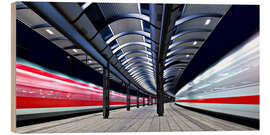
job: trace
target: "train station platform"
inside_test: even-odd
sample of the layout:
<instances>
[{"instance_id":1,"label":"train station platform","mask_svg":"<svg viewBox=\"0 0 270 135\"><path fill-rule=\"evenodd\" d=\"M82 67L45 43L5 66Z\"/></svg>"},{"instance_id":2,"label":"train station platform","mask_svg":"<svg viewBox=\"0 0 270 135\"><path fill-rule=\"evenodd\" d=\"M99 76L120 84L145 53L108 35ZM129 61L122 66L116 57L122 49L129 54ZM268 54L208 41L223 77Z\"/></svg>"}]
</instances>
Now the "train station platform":
<instances>
[{"instance_id":1,"label":"train station platform","mask_svg":"<svg viewBox=\"0 0 270 135\"><path fill-rule=\"evenodd\" d=\"M126 108L114 110L110 111L110 115L109 119L103 119L102 112L70 118L32 125L17 128L17 133L77 133L104 132L165 132L196 131L235 131L252 130L256 130L256 129L242 125L232 122L220 119L204 114L196 112L183 108L172 103L166 103L164 106L165 112L163 117L158 117L156 110L156 105L145 106L140 108L132 107L130 111L126 111Z\"/></svg>"},{"instance_id":2,"label":"train station platform","mask_svg":"<svg viewBox=\"0 0 270 135\"><path fill-rule=\"evenodd\" d=\"M221 131L235 131L258 130L260 125L260 62L259 35L260 31L259 18L260 9L258 5L212 4L204 4L176 3L172 4L148 3L121 3L59 2L17 2L12 5L12 53L12 102L12 131L19 133L61 133L124 132ZM131 106L148 104L137 108Z\"/></svg>"}]
</instances>

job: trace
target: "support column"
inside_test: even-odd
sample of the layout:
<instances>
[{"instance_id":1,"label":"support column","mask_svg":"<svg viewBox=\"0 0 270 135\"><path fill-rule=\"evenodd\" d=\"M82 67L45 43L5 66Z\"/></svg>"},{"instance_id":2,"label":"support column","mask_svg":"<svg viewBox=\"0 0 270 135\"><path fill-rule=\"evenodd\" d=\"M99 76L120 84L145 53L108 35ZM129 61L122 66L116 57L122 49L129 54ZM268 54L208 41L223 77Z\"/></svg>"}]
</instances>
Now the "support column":
<instances>
[{"instance_id":1,"label":"support column","mask_svg":"<svg viewBox=\"0 0 270 135\"><path fill-rule=\"evenodd\" d=\"M127 94L127 111L130 111L130 84L126 84Z\"/></svg>"},{"instance_id":2,"label":"support column","mask_svg":"<svg viewBox=\"0 0 270 135\"><path fill-rule=\"evenodd\" d=\"M136 103L138 109L139 107L139 91L137 89L137 100Z\"/></svg>"},{"instance_id":3,"label":"support column","mask_svg":"<svg viewBox=\"0 0 270 135\"><path fill-rule=\"evenodd\" d=\"M162 7L162 14L160 28L160 33L158 49L157 56L157 60L156 69L157 73L156 77L157 77L156 81L157 89L157 110L158 116L163 116L164 112L164 88L164 82L165 82L163 77L165 68L164 65L165 65L165 61L169 46L168 43L171 39L169 38L171 37L173 33L169 31L174 27L174 26L176 19L177 21L177 16L172 9L180 5L167 4L163 4Z\"/></svg>"},{"instance_id":4,"label":"support column","mask_svg":"<svg viewBox=\"0 0 270 135\"><path fill-rule=\"evenodd\" d=\"M103 118L106 119L109 117L109 63L107 63L107 67L103 67Z\"/></svg>"},{"instance_id":5,"label":"support column","mask_svg":"<svg viewBox=\"0 0 270 135\"><path fill-rule=\"evenodd\" d=\"M145 106L145 98L143 96L143 106Z\"/></svg>"},{"instance_id":6,"label":"support column","mask_svg":"<svg viewBox=\"0 0 270 135\"><path fill-rule=\"evenodd\" d=\"M163 116L164 110L164 106L163 91L163 70L161 68L162 65L160 64L163 62L159 62L158 65L158 70L160 74L156 75L158 76L157 79L157 110L158 116Z\"/></svg>"}]
</instances>

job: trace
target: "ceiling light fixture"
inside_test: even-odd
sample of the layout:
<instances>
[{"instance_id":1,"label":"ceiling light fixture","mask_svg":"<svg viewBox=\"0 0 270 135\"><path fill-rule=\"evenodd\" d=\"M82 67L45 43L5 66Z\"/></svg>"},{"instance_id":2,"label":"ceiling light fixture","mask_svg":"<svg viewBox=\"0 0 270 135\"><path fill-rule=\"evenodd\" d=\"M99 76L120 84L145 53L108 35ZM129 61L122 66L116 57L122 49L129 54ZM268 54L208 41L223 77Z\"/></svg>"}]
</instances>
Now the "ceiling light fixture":
<instances>
[{"instance_id":1,"label":"ceiling light fixture","mask_svg":"<svg viewBox=\"0 0 270 135\"><path fill-rule=\"evenodd\" d=\"M197 43L197 41L195 41L194 40L193 45L196 45Z\"/></svg>"},{"instance_id":2,"label":"ceiling light fixture","mask_svg":"<svg viewBox=\"0 0 270 135\"><path fill-rule=\"evenodd\" d=\"M208 19L206 20L204 25L209 25L211 21L211 19Z\"/></svg>"},{"instance_id":3,"label":"ceiling light fixture","mask_svg":"<svg viewBox=\"0 0 270 135\"><path fill-rule=\"evenodd\" d=\"M76 53L79 52L75 49L72 50Z\"/></svg>"},{"instance_id":4,"label":"ceiling light fixture","mask_svg":"<svg viewBox=\"0 0 270 135\"><path fill-rule=\"evenodd\" d=\"M83 9L83 10L87 8L91 3L92 2L87 2L85 3L80 7Z\"/></svg>"},{"instance_id":5,"label":"ceiling light fixture","mask_svg":"<svg viewBox=\"0 0 270 135\"><path fill-rule=\"evenodd\" d=\"M47 32L51 35L55 34L49 29L46 29L46 33Z\"/></svg>"},{"instance_id":6,"label":"ceiling light fixture","mask_svg":"<svg viewBox=\"0 0 270 135\"><path fill-rule=\"evenodd\" d=\"M188 58L191 56L188 54L185 56Z\"/></svg>"}]
</instances>

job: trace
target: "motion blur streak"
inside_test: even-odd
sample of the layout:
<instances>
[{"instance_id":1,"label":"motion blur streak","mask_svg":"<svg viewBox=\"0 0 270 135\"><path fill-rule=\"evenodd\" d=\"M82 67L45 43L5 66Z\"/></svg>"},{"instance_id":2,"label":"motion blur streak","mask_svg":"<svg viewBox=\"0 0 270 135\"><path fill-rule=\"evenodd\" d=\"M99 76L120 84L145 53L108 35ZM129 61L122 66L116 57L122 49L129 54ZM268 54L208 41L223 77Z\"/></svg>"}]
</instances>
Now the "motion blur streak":
<instances>
[{"instance_id":1,"label":"motion blur streak","mask_svg":"<svg viewBox=\"0 0 270 135\"><path fill-rule=\"evenodd\" d=\"M48 112L52 113L53 111L48 110L60 111L58 110L64 111L80 109L100 109L102 105L103 88L90 83L86 83L75 80L55 74L33 67L17 62L16 65L16 99L17 101L16 108L17 115L29 114L42 113ZM126 96L127 95L110 90L110 103L111 107L117 106L117 107L126 105ZM131 106L136 104L136 96L130 96ZM143 104L141 96L138 103Z\"/></svg>"},{"instance_id":2,"label":"motion blur streak","mask_svg":"<svg viewBox=\"0 0 270 135\"><path fill-rule=\"evenodd\" d=\"M260 98L259 93L259 34L257 33L246 41L227 55L217 63L198 76L192 81L187 84L181 89L177 92L176 97L176 104L211 111L224 113L239 116L251 118L259 119L259 103Z\"/></svg>"},{"instance_id":3,"label":"motion blur streak","mask_svg":"<svg viewBox=\"0 0 270 135\"><path fill-rule=\"evenodd\" d=\"M259 95L254 95L256 96L249 96L233 97L216 98L200 99L183 100L178 100L175 102L184 102L201 103L209 103L226 104L251 104L258 105L259 103Z\"/></svg>"}]
</instances>

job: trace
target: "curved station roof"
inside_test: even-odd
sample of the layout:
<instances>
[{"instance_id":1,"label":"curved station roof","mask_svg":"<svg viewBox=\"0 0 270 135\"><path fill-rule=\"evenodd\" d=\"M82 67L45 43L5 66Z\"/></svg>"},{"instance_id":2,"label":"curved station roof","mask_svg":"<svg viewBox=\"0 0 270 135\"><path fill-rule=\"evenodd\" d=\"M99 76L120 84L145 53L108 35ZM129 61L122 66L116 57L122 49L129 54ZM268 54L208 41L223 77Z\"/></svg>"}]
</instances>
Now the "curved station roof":
<instances>
[{"instance_id":1,"label":"curved station roof","mask_svg":"<svg viewBox=\"0 0 270 135\"><path fill-rule=\"evenodd\" d=\"M210 35L216 28L223 17L231 7L231 5L211 5L189 4L149 4L127 3L61 3L17 2L17 19L25 24L33 30L45 37L54 44L68 53L89 67L102 74L103 68L108 65L111 72L110 78L117 82L122 83L130 84L132 89L136 89L146 94L155 96L159 85L162 85L166 95L174 96L174 90L179 79L193 58L203 45Z\"/></svg>"}]
</instances>

